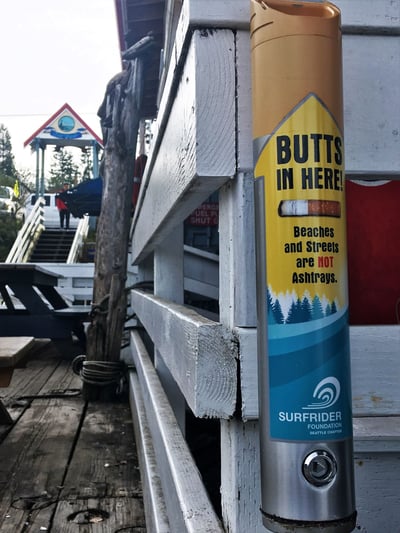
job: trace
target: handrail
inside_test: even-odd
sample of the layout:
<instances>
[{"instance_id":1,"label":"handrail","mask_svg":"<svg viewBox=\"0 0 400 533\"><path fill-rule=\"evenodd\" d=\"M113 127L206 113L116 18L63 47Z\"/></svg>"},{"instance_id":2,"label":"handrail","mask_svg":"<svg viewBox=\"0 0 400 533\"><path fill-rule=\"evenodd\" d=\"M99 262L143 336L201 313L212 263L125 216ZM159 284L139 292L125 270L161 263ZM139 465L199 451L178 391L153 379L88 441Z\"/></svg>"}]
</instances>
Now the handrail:
<instances>
[{"instance_id":1,"label":"handrail","mask_svg":"<svg viewBox=\"0 0 400 533\"><path fill-rule=\"evenodd\" d=\"M83 243L88 233L89 227L89 217L85 215L80 221L76 230L74 238L66 263L69 264L75 263L77 258L79 254Z\"/></svg>"},{"instance_id":2,"label":"handrail","mask_svg":"<svg viewBox=\"0 0 400 533\"><path fill-rule=\"evenodd\" d=\"M32 210L21 229L19 231L16 239L4 263L12 263L27 262L36 242L44 228L43 221L44 223L44 207L45 201L43 197L39 197Z\"/></svg>"}]
</instances>

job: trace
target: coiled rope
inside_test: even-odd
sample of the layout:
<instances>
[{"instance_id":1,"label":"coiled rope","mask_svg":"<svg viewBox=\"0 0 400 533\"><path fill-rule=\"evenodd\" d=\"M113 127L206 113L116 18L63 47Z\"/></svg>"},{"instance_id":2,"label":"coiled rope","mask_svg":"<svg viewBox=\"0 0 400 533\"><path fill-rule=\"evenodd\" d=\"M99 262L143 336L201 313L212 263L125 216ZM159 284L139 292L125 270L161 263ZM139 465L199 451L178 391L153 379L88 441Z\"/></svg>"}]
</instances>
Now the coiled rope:
<instances>
[{"instance_id":1,"label":"coiled rope","mask_svg":"<svg viewBox=\"0 0 400 533\"><path fill-rule=\"evenodd\" d=\"M72 369L75 374L79 375L84 383L103 387L115 384L120 386L125 374L126 367L124 362L120 361L87 361L85 355L80 355L75 357L72 363Z\"/></svg>"}]
</instances>

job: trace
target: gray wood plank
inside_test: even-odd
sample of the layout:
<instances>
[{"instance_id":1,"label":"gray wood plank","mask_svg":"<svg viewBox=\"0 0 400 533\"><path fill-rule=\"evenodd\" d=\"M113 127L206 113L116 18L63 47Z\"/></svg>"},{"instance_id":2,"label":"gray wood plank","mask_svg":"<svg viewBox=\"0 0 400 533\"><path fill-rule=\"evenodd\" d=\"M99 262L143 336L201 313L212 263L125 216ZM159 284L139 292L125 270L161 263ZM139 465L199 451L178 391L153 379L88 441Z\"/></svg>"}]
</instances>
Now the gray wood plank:
<instances>
[{"instance_id":1,"label":"gray wood plank","mask_svg":"<svg viewBox=\"0 0 400 533\"><path fill-rule=\"evenodd\" d=\"M355 453L355 471L356 501L358 514L356 531L362 533L395 532L399 531L399 492L400 462L398 454L384 453Z\"/></svg>"},{"instance_id":2,"label":"gray wood plank","mask_svg":"<svg viewBox=\"0 0 400 533\"><path fill-rule=\"evenodd\" d=\"M351 365L352 374L353 417L375 416L400 416L400 396L399 392L400 374L400 326L395 325L387 326L350 326ZM258 418L257 359L257 333L256 328L234 328L238 339L240 363L242 403L242 415L244 420Z\"/></svg>"},{"instance_id":3,"label":"gray wood plank","mask_svg":"<svg viewBox=\"0 0 400 533\"><path fill-rule=\"evenodd\" d=\"M83 406L81 399L74 397L64 397L61 392L77 384L76 377L70 369L70 361L62 360L51 343L38 342L38 351L28 359L25 367L16 369L11 384L7 390L7 399L11 404L9 409L15 422L8 433L3 431L3 440L0 447L0 530L8 532L28 531L50 526L55 503L58 499L71 452L79 429ZM48 395L61 397L48 397Z\"/></svg>"},{"instance_id":4,"label":"gray wood plank","mask_svg":"<svg viewBox=\"0 0 400 533\"><path fill-rule=\"evenodd\" d=\"M141 391L138 377L135 371L130 371L129 376L130 400L132 414L139 455L139 459L143 488L143 500L146 518L146 525L149 531L153 533L170 533L170 529L167 512L160 476L160 471L157 464L157 459L153 445L151 433L146 414L146 408Z\"/></svg>"},{"instance_id":5,"label":"gray wood plank","mask_svg":"<svg viewBox=\"0 0 400 533\"><path fill-rule=\"evenodd\" d=\"M146 533L146 528L144 523L140 501L134 498L89 498L70 501L60 501L56 511L51 530L54 533L74 533L78 532L103 533L119 532L136 533Z\"/></svg>"},{"instance_id":6,"label":"gray wood plank","mask_svg":"<svg viewBox=\"0 0 400 533\"><path fill-rule=\"evenodd\" d=\"M350 326L352 376L353 416L400 415L400 395L399 391L400 375L400 326L395 325L391 326Z\"/></svg>"},{"instance_id":7,"label":"gray wood plank","mask_svg":"<svg viewBox=\"0 0 400 533\"><path fill-rule=\"evenodd\" d=\"M62 499L77 499L109 497L117 498L125 497L142 499L142 491L137 453L133 432L133 427L129 405L125 403L114 403L95 403L89 404L85 413L79 435L62 489Z\"/></svg>"},{"instance_id":8,"label":"gray wood plank","mask_svg":"<svg viewBox=\"0 0 400 533\"><path fill-rule=\"evenodd\" d=\"M177 422L142 340L137 332L131 332L131 338L132 356L136 367L148 423L156 456L157 463L170 524L170 531L177 532L197 533L204 531L222 533L223 529L212 507L196 466L181 432L178 426Z\"/></svg>"},{"instance_id":9,"label":"gray wood plank","mask_svg":"<svg viewBox=\"0 0 400 533\"><path fill-rule=\"evenodd\" d=\"M10 521L8 517L15 516L21 525L31 520L32 512L32 505L37 506L39 501L46 506L57 500L63 480L69 457L80 422L83 405L76 398L63 402L57 399L49 400L36 400L14 427L3 442L0 448L0 529ZM47 522L43 527L50 527ZM19 510L15 514L15 507Z\"/></svg>"},{"instance_id":10,"label":"gray wood plank","mask_svg":"<svg viewBox=\"0 0 400 533\"><path fill-rule=\"evenodd\" d=\"M235 174L235 92L234 33L228 29L203 32L197 30L193 33L183 70L179 75L177 93L171 95L172 102L165 130L160 130L160 138L149 158L141 190L141 194L132 227L132 262L138 262L158 244L204 200Z\"/></svg>"},{"instance_id":11,"label":"gray wood plank","mask_svg":"<svg viewBox=\"0 0 400 533\"><path fill-rule=\"evenodd\" d=\"M20 416L21 417L25 410L29 408L34 396L49 393L52 389L63 390L69 388L80 388L80 382L76 375L74 375L70 369L70 361L63 361L52 343L47 341L45 342L35 340L36 351L29 353L23 367L17 367L14 371L10 385L5 389L1 389L1 396L15 424ZM7 431L6 427L0 425L0 435Z\"/></svg>"},{"instance_id":12,"label":"gray wood plank","mask_svg":"<svg viewBox=\"0 0 400 533\"><path fill-rule=\"evenodd\" d=\"M222 324L214 322L185 307L139 290L134 290L131 294L131 305L159 351L195 416L228 418L233 415L236 404L236 347L230 332Z\"/></svg>"},{"instance_id":13,"label":"gray wood plank","mask_svg":"<svg viewBox=\"0 0 400 533\"><path fill-rule=\"evenodd\" d=\"M377 1L355 0L337 0L334 2L341 11L342 15L343 29L346 32L355 27L363 28L373 27L378 28L387 28L398 29L400 25L400 17L399 2L396 0L381 0Z\"/></svg>"},{"instance_id":14,"label":"gray wood plank","mask_svg":"<svg viewBox=\"0 0 400 533\"><path fill-rule=\"evenodd\" d=\"M34 337L0 337L0 367L14 366L28 353L29 349L33 347L34 341Z\"/></svg>"}]
</instances>

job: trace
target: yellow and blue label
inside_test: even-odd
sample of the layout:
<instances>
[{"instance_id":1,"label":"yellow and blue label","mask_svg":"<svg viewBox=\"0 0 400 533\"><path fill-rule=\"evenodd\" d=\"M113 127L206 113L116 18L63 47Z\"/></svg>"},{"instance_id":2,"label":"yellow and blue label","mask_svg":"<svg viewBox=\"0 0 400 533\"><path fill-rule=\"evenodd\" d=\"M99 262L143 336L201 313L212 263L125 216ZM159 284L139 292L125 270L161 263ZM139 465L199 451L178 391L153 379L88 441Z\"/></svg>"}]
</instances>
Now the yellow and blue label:
<instances>
[{"instance_id":1,"label":"yellow and blue label","mask_svg":"<svg viewBox=\"0 0 400 533\"><path fill-rule=\"evenodd\" d=\"M310 94L299 103L266 140L260 152L255 168L255 177L264 181L266 286L265 291L268 327L268 359L270 394L270 437L281 440L339 440L350 437L352 432L348 329L347 268L344 181L344 150L342 134L330 112L315 94Z\"/></svg>"}]
</instances>

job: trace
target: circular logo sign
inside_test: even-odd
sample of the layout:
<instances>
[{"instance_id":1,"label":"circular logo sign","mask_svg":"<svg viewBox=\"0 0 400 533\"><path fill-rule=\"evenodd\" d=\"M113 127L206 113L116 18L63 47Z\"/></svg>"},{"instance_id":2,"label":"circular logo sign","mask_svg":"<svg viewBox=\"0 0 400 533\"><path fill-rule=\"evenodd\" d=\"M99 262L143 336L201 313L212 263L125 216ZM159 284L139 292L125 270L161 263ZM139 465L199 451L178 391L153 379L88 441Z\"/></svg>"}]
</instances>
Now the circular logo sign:
<instances>
[{"instance_id":1,"label":"circular logo sign","mask_svg":"<svg viewBox=\"0 0 400 533\"><path fill-rule=\"evenodd\" d=\"M70 116L66 115L62 117L61 117L59 121L58 122L58 126L62 132L70 132L75 126L75 120Z\"/></svg>"}]
</instances>

